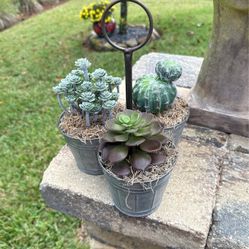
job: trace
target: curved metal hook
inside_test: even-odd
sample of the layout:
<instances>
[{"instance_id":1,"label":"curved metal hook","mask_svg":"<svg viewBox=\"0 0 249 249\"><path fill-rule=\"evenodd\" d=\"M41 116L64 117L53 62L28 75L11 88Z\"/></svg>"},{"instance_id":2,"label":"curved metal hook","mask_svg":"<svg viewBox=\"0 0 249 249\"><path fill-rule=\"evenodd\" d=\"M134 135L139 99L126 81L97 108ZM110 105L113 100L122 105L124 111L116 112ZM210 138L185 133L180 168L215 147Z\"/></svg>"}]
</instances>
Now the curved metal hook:
<instances>
[{"instance_id":1,"label":"curved metal hook","mask_svg":"<svg viewBox=\"0 0 249 249\"><path fill-rule=\"evenodd\" d=\"M106 30L105 24L105 20L107 16L109 11L112 7L118 3L124 1L122 0L117 0L113 2L107 7L102 16L101 23L102 30L105 38L110 45L117 49L126 53L131 53L141 48L146 45L146 44L150 39L153 32L153 19L151 14L149 10L145 5L140 2L136 0L126 0L126 1L135 3L136 4L143 8L147 15L149 19L149 31L146 38L144 42L134 47L130 48L124 48L114 43L109 37Z\"/></svg>"}]
</instances>

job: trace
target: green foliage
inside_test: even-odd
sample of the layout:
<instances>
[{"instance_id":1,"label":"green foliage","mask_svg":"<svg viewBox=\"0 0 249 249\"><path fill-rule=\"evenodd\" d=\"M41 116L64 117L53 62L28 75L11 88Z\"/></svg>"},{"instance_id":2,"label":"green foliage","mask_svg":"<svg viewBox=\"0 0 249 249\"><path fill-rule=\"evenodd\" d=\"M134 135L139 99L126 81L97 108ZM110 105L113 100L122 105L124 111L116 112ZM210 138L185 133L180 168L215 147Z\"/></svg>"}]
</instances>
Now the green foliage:
<instances>
[{"instance_id":1,"label":"green foliage","mask_svg":"<svg viewBox=\"0 0 249 249\"><path fill-rule=\"evenodd\" d=\"M163 163L166 158L161 152L163 146L167 140L165 136L162 133L163 128L159 122L155 120L152 114L138 112L138 111L127 110L117 114L115 118L106 122L106 128L107 130L102 139L101 151L102 161L113 164L113 168L116 175L123 177L131 174L130 167L131 167L136 171L144 171L152 164Z\"/></svg>"},{"instance_id":2,"label":"green foliage","mask_svg":"<svg viewBox=\"0 0 249 249\"><path fill-rule=\"evenodd\" d=\"M89 114L99 114L99 112L102 112L103 120L104 122L105 111L111 112L116 105L118 100L119 94L119 86L121 83L121 78L116 77L108 76L105 70L100 68L91 73L87 69L92 65L86 58L82 58L75 61L76 70L72 70L64 79L63 78L57 86L53 87L54 92L58 95L64 95L72 109L75 109L80 112L82 111L85 116L87 126L90 126Z\"/></svg>"},{"instance_id":3,"label":"green foliage","mask_svg":"<svg viewBox=\"0 0 249 249\"><path fill-rule=\"evenodd\" d=\"M80 12L80 18L84 20L90 19L92 23L95 23L101 21L102 15L103 17L104 12L107 7L111 2L110 0L100 0L90 4L87 6L83 6L82 10ZM111 8L108 13L105 21L106 23L111 21L112 17L112 13L114 10L114 8Z\"/></svg>"},{"instance_id":4,"label":"green foliage","mask_svg":"<svg viewBox=\"0 0 249 249\"><path fill-rule=\"evenodd\" d=\"M57 130L56 125L61 110L57 104L51 87L72 68L72 61L76 60L82 54L90 60L93 64L105 69L112 75L123 76L123 53L106 52L102 53L91 51L82 46L82 40L88 36L88 26L79 24L78 9L82 4L82 0L71 0L66 3L27 20L11 28L0 33L0 111L1 115L0 130L0 156L1 160L0 183L0 249L7 249L11 248L18 249L76 249L89 248L77 242L76 230L79 226L79 221L66 215L53 211L45 206L39 191L39 185L44 171L51 160L58 152L65 142ZM167 1L165 5L158 5L151 1L146 0L145 3L153 13L156 28L162 33L161 39L148 45L134 54L134 63L141 55L154 51L199 56L203 56L207 48L212 19L212 0L191 0L181 1L181 8L179 8L178 0ZM132 3L129 7L129 20L138 24L142 16L134 12ZM190 36L185 33L192 30L195 34Z\"/></svg>"},{"instance_id":5,"label":"green foliage","mask_svg":"<svg viewBox=\"0 0 249 249\"><path fill-rule=\"evenodd\" d=\"M136 107L141 111L146 111L155 114L162 112L171 107L172 104L177 94L176 88L173 84L173 81L177 80L181 76L182 70L181 66L177 63L169 60L157 62L155 70L157 75L150 74L142 77L137 80L133 89L133 101Z\"/></svg>"},{"instance_id":6,"label":"green foliage","mask_svg":"<svg viewBox=\"0 0 249 249\"><path fill-rule=\"evenodd\" d=\"M15 5L13 0L1 0L0 5L0 16L1 18L1 14L5 13L5 14L9 13L7 14L15 14L17 11L17 6Z\"/></svg>"}]
</instances>

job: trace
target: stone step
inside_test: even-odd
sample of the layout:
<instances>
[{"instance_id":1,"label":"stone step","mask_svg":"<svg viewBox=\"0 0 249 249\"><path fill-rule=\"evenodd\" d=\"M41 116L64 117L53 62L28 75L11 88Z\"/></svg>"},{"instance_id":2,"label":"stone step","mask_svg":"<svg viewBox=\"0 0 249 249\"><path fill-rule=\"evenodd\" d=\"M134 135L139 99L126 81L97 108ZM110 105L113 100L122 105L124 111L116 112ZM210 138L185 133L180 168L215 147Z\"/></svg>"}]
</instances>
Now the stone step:
<instances>
[{"instance_id":1,"label":"stone step","mask_svg":"<svg viewBox=\"0 0 249 249\"><path fill-rule=\"evenodd\" d=\"M103 176L91 176L80 172L68 147L64 146L56 157L54 158L45 172L40 187L42 195L48 206L54 209L79 218L100 228L103 232L99 239L102 240L101 236L108 231L115 234L128 238L130 244L121 248L144 248L145 243L148 248L173 248L196 249L205 248L208 235L212 219L212 214L215 204L217 187L219 182L219 176L222 156L226 150L224 148L228 137L223 133L205 129L206 133L202 131L197 127L190 127L185 130L182 140L179 145L179 158L176 166L173 171L170 181L166 189L161 206L156 212L145 218L131 218L124 215L117 211L113 205L108 189L107 184ZM115 245L115 241L109 241L110 245ZM99 237L95 233L94 237Z\"/></svg>"}]
</instances>

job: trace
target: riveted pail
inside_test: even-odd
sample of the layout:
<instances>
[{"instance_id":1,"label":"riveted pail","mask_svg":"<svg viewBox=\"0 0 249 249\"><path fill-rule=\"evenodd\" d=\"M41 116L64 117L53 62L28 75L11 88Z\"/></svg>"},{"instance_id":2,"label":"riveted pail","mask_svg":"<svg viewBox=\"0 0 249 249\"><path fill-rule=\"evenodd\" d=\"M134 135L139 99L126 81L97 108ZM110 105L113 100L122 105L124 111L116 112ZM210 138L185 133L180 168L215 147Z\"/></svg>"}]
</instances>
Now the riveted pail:
<instances>
[{"instance_id":1,"label":"riveted pail","mask_svg":"<svg viewBox=\"0 0 249 249\"><path fill-rule=\"evenodd\" d=\"M166 174L157 180L150 182L142 184L138 183L131 185L127 185L122 179L118 179L108 173L100 161L106 179L108 183L111 194L115 207L121 212L129 216L134 217L143 217L147 216L155 211L159 207L162 200L163 195L171 174L172 169L165 173Z\"/></svg>"},{"instance_id":2,"label":"riveted pail","mask_svg":"<svg viewBox=\"0 0 249 249\"><path fill-rule=\"evenodd\" d=\"M189 116L187 116L186 119L185 119L180 123L174 126L168 127L164 127L164 134L169 138L171 139L169 140L173 140L171 141L176 145L178 144L181 138L182 133L187 122Z\"/></svg>"},{"instance_id":3,"label":"riveted pail","mask_svg":"<svg viewBox=\"0 0 249 249\"><path fill-rule=\"evenodd\" d=\"M74 138L67 134L62 131L59 126L62 117L63 117L64 113L65 112L63 112L59 120L58 127L61 132L66 140L67 144L71 151L76 161L76 163L79 169L83 172L90 175L102 175L103 173L98 161L97 154L98 153L99 139L89 140L86 141L86 143L78 139Z\"/></svg>"}]
</instances>

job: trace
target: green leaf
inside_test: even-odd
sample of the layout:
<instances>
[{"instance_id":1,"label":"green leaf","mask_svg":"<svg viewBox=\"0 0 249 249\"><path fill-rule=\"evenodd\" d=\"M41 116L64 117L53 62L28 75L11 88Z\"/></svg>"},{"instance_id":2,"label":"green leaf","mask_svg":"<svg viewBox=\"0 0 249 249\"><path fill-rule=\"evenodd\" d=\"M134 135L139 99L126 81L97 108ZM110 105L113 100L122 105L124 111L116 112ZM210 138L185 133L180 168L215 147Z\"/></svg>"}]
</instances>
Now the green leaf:
<instances>
[{"instance_id":1,"label":"green leaf","mask_svg":"<svg viewBox=\"0 0 249 249\"><path fill-rule=\"evenodd\" d=\"M115 142L114 135L112 132L107 131L102 137L102 140L106 142Z\"/></svg>"},{"instance_id":2,"label":"green leaf","mask_svg":"<svg viewBox=\"0 0 249 249\"><path fill-rule=\"evenodd\" d=\"M161 141L155 140L146 140L145 142L140 145L140 149L146 152L152 153L150 152L156 152L161 150L161 146L162 146L160 142Z\"/></svg>"},{"instance_id":3,"label":"green leaf","mask_svg":"<svg viewBox=\"0 0 249 249\"><path fill-rule=\"evenodd\" d=\"M147 126L149 127L140 128L137 132L134 133L135 136L146 136L151 134L151 127Z\"/></svg>"},{"instance_id":4,"label":"green leaf","mask_svg":"<svg viewBox=\"0 0 249 249\"><path fill-rule=\"evenodd\" d=\"M116 124L114 120L108 120L105 125L106 129L110 131L115 131L119 132L125 130L125 127L121 126L123 125Z\"/></svg>"},{"instance_id":5,"label":"green leaf","mask_svg":"<svg viewBox=\"0 0 249 249\"><path fill-rule=\"evenodd\" d=\"M123 133L125 134L121 134L115 135L113 137L115 142L126 142L128 140L129 136L127 133Z\"/></svg>"},{"instance_id":6,"label":"green leaf","mask_svg":"<svg viewBox=\"0 0 249 249\"><path fill-rule=\"evenodd\" d=\"M141 137L137 137L132 135L130 135L128 141L126 143L127 146L137 146L141 144L145 141L145 138Z\"/></svg>"},{"instance_id":7,"label":"green leaf","mask_svg":"<svg viewBox=\"0 0 249 249\"><path fill-rule=\"evenodd\" d=\"M133 153L131 157L131 163L133 168L137 170L141 170L144 171L151 163L151 156L145 152L141 151L136 151L138 152Z\"/></svg>"},{"instance_id":8,"label":"green leaf","mask_svg":"<svg viewBox=\"0 0 249 249\"><path fill-rule=\"evenodd\" d=\"M163 128L161 124L157 121L158 122L154 121L151 125L151 136L156 135L162 132Z\"/></svg>"},{"instance_id":9,"label":"green leaf","mask_svg":"<svg viewBox=\"0 0 249 249\"><path fill-rule=\"evenodd\" d=\"M130 117L128 115L124 114L120 114L118 118L118 119L121 124L129 124L130 122Z\"/></svg>"},{"instance_id":10,"label":"green leaf","mask_svg":"<svg viewBox=\"0 0 249 249\"><path fill-rule=\"evenodd\" d=\"M130 134L137 132L138 130L138 128L130 128L132 129L128 129L124 132L128 133L132 133Z\"/></svg>"},{"instance_id":11,"label":"green leaf","mask_svg":"<svg viewBox=\"0 0 249 249\"><path fill-rule=\"evenodd\" d=\"M155 135L148 138L150 140L156 140L160 141L162 145L165 145L168 140L168 138L162 134L157 134L159 135Z\"/></svg>"},{"instance_id":12,"label":"green leaf","mask_svg":"<svg viewBox=\"0 0 249 249\"><path fill-rule=\"evenodd\" d=\"M130 175L131 172L129 163L126 161L120 161L122 162L115 163L113 167L112 168L112 172L119 177L122 177Z\"/></svg>"},{"instance_id":13,"label":"green leaf","mask_svg":"<svg viewBox=\"0 0 249 249\"><path fill-rule=\"evenodd\" d=\"M122 144L120 145L116 145L112 148L111 149L109 153L108 160L112 163L114 163L119 162L123 160L127 157L128 153L128 147Z\"/></svg>"},{"instance_id":14,"label":"green leaf","mask_svg":"<svg viewBox=\"0 0 249 249\"><path fill-rule=\"evenodd\" d=\"M154 118L155 118L153 114L149 113L142 113L142 118L144 122L144 126L146 123L146 125L150 125L154 120Z\"/></svg>"},{"instance_id":15,"label":"green leaf","mask_svg":"<svg viewBox=\"0 0 249 249\"><path fill-rule=\"evenodd\" d=\"M131 121L134 125L135 123L136 125L137 121L138 123L141 118L141 114L138 112L133 112L131 115Z\"/></svg>"}]
</instances>

